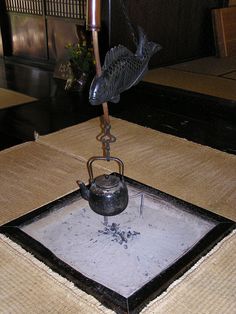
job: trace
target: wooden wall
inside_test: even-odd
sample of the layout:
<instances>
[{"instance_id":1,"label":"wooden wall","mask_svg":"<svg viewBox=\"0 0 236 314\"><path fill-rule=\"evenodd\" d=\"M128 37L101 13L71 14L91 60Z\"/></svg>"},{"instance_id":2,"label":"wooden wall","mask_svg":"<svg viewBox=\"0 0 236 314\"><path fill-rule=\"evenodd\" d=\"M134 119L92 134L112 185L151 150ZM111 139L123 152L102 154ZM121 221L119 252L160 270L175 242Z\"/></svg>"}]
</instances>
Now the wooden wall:
<instances>
[{"instance_id":1,"label":"wooden wall","mask_svg":"<svg viewBox=\"0 0 236 314\"><path fill-rule=\"evenodd\" d=\"M8 43L8 38L10 38L9 21L8 17L5 13L6 11L5 1L2 1L0 0L0 57L2 57L5 55L9 54L9 49L11 49L11 47Z\"/></svg>"},{"instance_id":2,"label":"wooden wall","mask_svg":"<svg viewBox=\"0 0 236 314\"><path fill-rule=\"evenodd\" d=\"M4 53L3 52L3 48L2 35L1 28L0 30L0 57L3 57Z\"/></svg>"},{"instance_id":3,"label":"wooden wall","mask_svg":"<svg viewBox=\"0 0 236 314\"><path fill-rule=\"evenodd\" d=\"M74 43L78 43L77 26L85 25L85 0L1 0L1 28L4 46L3 52L4 56L12 56L18 58L28 59L29 61L52 62L64 57L67 53L65 47L69 42ZM0 55L1 53L1 43L0 45Z\"/></svg>"},{"instance_id":4,"label":"wooden wall","mask_svg":"<svg viewBox=\"0 0 236 314\"><path fill-rule=\"evenodd\" d=\"M160 43L163 47L162 51L155 55L152 59L150 65L154 67L182 62L183 61L215 54L215 50L211 16L211 9L226 6L229 0L123 0L127 5L130 18L133 24L142 26L150 40ZM56 8L45 16L45 11L51 8L42 9L46 3L52 3L54 6L63 0L51 0L46 2L43 0L35 0L31 3L41 3L40 10L33 15L29 14L23 14L15 10L10 11L3 7L5 3L20 3L27 0L0 0L0 19L2 36L3 40L0 40L0 55L10 55L32 59L55 60L62 58L66 53L64 47L69 41L77 41L76 26L84 23L84 18L79 18L58 16L55 14ZM134 50L130 35L120 4L120 0L102 0L102 30L100 33L100 45L103 57L109 47L120 43ZM82 0L73 0L76 8L81 6Z\"/></svg>"},{"instance_id":5,"label":"wooden wall","mask_svg":"<svg viewBox=\"0 0 236 314\"><path fill-rule=\"evenodd\" d=\"M27 57L44 60L47 59L46 38L45 31L45 27L44 19L40 16L35 15L15 14L9 14L10 23L11 27L11 35L13 39L12 42L12 55L20 57Z\"/></svg>"},{"instance_id":6,"label":"wooden wall","mask_svg":"<svg viewBox=\"0 0 236 314\"><path fill-rule=\"evenodd\" d=\"M214 39L211 17L211 9L225 6L227 1L217 0L137 0L128 0L128 10L131 21L135 24L143 27L150 40L160 43L163 47L162 51L154 56L151 61L151 67L155 67L161 65L174 64L182 61L215 54ZM111 45L122 43L127 46L135 48L131 43L131 38L128 34L127 24L124 18L119 1L112 1Z\"/></svg>"}]
</instances>

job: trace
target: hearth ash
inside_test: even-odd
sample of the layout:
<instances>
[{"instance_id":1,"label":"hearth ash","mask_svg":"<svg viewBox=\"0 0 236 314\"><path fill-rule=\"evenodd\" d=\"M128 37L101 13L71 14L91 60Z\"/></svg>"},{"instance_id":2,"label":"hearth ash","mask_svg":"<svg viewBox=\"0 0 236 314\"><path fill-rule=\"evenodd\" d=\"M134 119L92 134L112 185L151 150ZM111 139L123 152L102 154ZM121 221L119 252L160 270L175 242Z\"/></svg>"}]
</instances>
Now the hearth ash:
<instances>
[{"instance_id":1,"label":"hearth ash","mask_svg":"<svg viewBox=\"0 0 236 314\"><path fill-rule=\"evenodd\" d=\"M128 227L125 231L120 228L120 224L112 223L112 224L108 225L110 224L105 225L104 229L102 230L98 230L98 236L102 234L110 237L112 242L113 241L116 242L123 246L126 249L128 249L128 243L133 240L140 236L140 232L129 230L132 228Z\"/></svg>"},{"instance_id":2,"label":"hearth ash","mask_svg":"<svg viewBox=\"0 0 236 314\"><path fill-rule=\"evenodd\" d=\"M185 210L173 203L154 195L150 195L141 189L128 185L129 197L129 203L127 209L115 216L102 216L91 210L86 200L79 197L72 201L65 201L53 210L29 223L22 225L21 230L50 250L55 256L72 267L84 276L93 280L127 298L135 293L148 282L164 271L193 247L208 232L216 225L212 222Z\"/></svg>"}]
</instances>

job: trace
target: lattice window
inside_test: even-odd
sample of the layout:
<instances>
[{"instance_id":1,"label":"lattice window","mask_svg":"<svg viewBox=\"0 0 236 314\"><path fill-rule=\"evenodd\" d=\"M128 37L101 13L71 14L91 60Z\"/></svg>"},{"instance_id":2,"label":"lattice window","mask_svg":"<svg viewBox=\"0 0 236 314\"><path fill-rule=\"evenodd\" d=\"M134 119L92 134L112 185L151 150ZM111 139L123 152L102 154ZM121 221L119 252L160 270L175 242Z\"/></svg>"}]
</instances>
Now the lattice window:
<instances>
[{"instance_id":1,"label":"lattice window","mask_svg":"<svg viewBox=\"0 0 236 314\"><path fill-rule=\"evenodd\" d=\"M43 15L44 9L44 2L46 6L45 9L45 14L48 16L62 17L66 18L85 19L86 9L86 0L6 0L6 8L8 12L12 12L30 14L39 15Z\"/></svg>"},{"instance_id":2,"label":"lattice window","mask_svg":"<svg viewBox=\"0 0 236 314\"><path fill-rule=\"evenodd\" d=\"M8 12L13 12L30 14L39 15L43 15L43 0L6 0L6 8Z\"/></svg>"},{"instance_id":3,"label":"lattice window","mask_svg":"<svg viewBox=\"0 0 236 314\"><path fill-rule=\"evenodd\" d=\"M75 18L84 19L86 10L85 9L86 5L86 1L84 0L46 0L46 11L48 16L55 16L69 18Z\"/></svg>"}]
</instances>

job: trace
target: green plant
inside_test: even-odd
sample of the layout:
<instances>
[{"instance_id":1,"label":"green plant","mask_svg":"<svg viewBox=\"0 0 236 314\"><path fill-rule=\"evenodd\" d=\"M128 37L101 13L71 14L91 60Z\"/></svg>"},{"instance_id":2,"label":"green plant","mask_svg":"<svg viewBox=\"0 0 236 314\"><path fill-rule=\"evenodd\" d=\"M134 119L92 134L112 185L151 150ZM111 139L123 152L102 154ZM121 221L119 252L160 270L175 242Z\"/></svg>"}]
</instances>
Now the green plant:
<instances>
[{"instance_id":1,"label":"green plant","mask_svg":"<svg viewBox=\"0 0 236 314\"><path fill-rule=\"evenodd\" d=\"M93 53L93 49L87 45L87 43L85 40L80 43L75 44L69 43L65 46L68 51L68 56L72 66L74 65L77 66L80 71L85 73L89 73L93 71L95 62Z\"/></svg>"}]
</instances>

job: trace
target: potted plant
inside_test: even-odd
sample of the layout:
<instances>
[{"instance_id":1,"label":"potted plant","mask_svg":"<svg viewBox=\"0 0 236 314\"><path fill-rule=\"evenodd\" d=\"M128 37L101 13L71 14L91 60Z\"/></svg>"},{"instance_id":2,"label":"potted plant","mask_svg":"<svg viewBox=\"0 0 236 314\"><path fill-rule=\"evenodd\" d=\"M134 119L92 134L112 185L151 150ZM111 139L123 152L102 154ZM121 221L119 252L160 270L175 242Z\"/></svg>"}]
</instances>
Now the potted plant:
<instances>
[{"instance_id":1,"label":"potted plant","mask_svg":"<svg viewBox=\"0 0 236 314\"><path fill-rule=\"evenodd\" d=\"M66 82L65 89L66 90L78 91L79 92L83 91L87 84L91 79L95 72L95 62L92 45L91 47L85 38L76 44L68 43L66 46L67 51L69 60L70 70L69 76Z\"/></svg>"}]
</instances>

